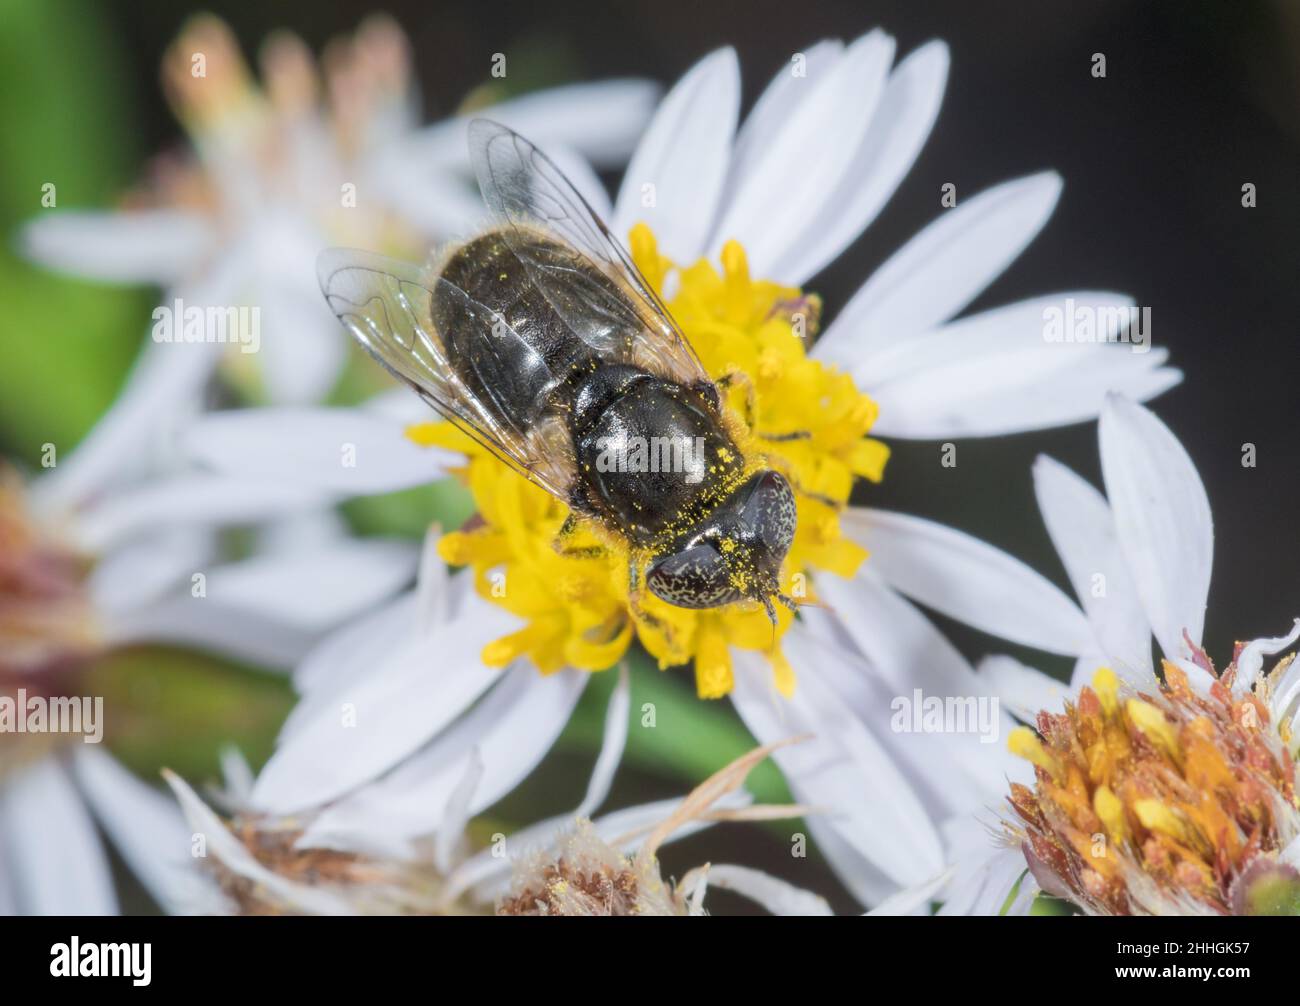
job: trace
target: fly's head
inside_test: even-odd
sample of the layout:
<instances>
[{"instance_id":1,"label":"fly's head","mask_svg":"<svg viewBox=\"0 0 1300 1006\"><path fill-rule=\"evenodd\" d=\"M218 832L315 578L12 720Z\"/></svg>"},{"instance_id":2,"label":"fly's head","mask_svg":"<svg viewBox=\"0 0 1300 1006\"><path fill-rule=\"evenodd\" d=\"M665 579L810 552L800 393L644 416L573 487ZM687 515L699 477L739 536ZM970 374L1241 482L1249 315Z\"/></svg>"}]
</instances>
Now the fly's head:
<instances>
[{"instance_id":1,"label":"fly's head","mask_svg":"<svg viewBox=\"0 0 1300 1006\"><path fill-rule=\"evenodd\" d=\"M654 595L674 606L696 609L717 607L748 599L762 603L775 623L773 598L792 608L794 603L780 590L780 569L794 537L797 519L795 499L787 480L776 471L766 470L755 473L732 492L680 546L657 559L647 571L646 584Z\"/></svg>"}]
</instances>

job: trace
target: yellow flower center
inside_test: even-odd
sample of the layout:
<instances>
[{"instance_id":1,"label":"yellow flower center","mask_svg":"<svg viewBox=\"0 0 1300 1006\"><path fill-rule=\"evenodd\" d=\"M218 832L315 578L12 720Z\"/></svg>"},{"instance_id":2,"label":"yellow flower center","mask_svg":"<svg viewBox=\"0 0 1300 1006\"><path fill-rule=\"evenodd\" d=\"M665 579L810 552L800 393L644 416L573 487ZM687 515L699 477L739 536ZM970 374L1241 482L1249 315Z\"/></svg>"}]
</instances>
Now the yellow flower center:
<instances>
[{"instance_id":1,"label":"yellow flower center","mask_svg":"<svg viewBox=\"0 0 1300 1006\"><path fill-rule=\"evenodd\" d=\"M473 567L479 592L525 620L527 627L487 647L484 661L497 667L526 654L545 673L567 665L597 672L613 665L636 637L662 668L694 663L698 695L707 699L724 696L734 687L730 647L763 652L772 666L777 686L787 695L793 691L795 676L778 643L794 616L778 606L775 628L762 605L750 601L702 611L672 606L643 590L636 605L629 601L628 548L588 521L556 552L556 538L569 507L533 485L444 422L412 426L407 435L417 443L459 449L470 459L462 474L475 499L482 522L444 537L439 547L445 562ZM819 321L820 300L797 289L751 278L743 248L733 240L722 249L721 270L705 259L682 269L659 253L652 231L640 224L631 233L631 251L638 268L661 294L670 276L678 281L668 307L713 379L728 378L723 403L765 464L783 473L795 491L799 525L782 572L782 590L799 603L814 600L812 573L820 569L845 577L853 575L868 553L840 533L839 517L857 477L880 481L889 448L868 436L878 408L844 373L809 358L806 351Z\"/></svg>"},{"instance_id":2,"label":"yellow flower center","mask_svg":"<svg viewBox=\"0 0 1300 1006\"><path fill-rule=\"evenodd\" d=\"M1009 737L1010 750L1035 765L1035 786L1012 785L1009 801L1019 821L1012 828L1040 885L1098 914L1239 913L1256 911L1273 882L1299 880L1277 862L1277 854L1300 828L1295 789L1295 765L1284 738L1271 723L1268 708L1254 693L1237 699L1230 690L1234 666L1206 692L1192 688L1181 668L1165 662L1163 683L1155 695L1122 694L1119 680L1103 667L1062 714L1039 713L1036 730L1020 726Z\"/></svg>"}]
</instances>

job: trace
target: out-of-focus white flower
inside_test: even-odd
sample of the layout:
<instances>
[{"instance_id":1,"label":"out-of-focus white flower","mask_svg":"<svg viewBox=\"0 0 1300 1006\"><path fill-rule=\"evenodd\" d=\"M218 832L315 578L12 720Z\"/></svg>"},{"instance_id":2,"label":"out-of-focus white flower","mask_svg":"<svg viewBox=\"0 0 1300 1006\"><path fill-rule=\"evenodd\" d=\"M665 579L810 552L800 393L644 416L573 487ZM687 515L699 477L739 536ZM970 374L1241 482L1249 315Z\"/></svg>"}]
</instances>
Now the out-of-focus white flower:
<instances>
[{"instance_id":1,"label":"out-of-focus white flower","mask_svg":"<svg viewBox=\"0 0 1300 1006\"><path fill-rule=\"evenodd\" d=\"M290 666L329 627L393 595L414 573L417 549L407 541L350 539L339 531L312 537L311 546L223 562L215 535L225 525L249 525L316 512L330 497L311 487L195 471L162 451L184 412L161 385L132 379L114 408L71 455L48 455L54 467L26 486L15 471L0 469L0 693L17 708L20 697L82 700L82 667L111 648L148 641L195 645L271 666ZM0 911L45 914L102 913L116 907L107 863L81 793L97 819L166 908L176 905L153 881L159 864L153 843L180 821L167 801L75 734L17 733L9 723L0 735ZM429 468L429 456L411 447L411 461Z\"/></svg>"},{"instance_id":2,"label":"out-of-focus white flower","mask_svg":"<svg viewBox=\"0 0 1300 1006\"><path fill-rule=\"evenodd\" d=\"M320 248L341 243L421 258L430 244L470 226L482 213L465 161L464 118L420 128L409 46L399 26L383 16L370 17L353 36L330 43L319 72L303 41L285 31L269 37L262 51L262 88L256 86L228 27L210 14L189 21L164 57L162 78L168 97L191 142L191 150L159 159L149 179L115 212L56 211L28 225L22 237L28 256L53 268L107 281L156 284L164 288L163 309L254 307L260 311L257 354L264 391L273 402L319 401L334 385L345 359L346 340L320 297L313 268ZM608 166L622 162L652 108L657 89L642 80L614 80L542 91L493 106L493 115ZM250 363L250 355L230 354L231 364ZM220 357L201 354L210 369Z\"/></svg>"},{"instance_id":3,"label":"out-of-focus white flower","mask_svg":"<svg viewBox=\"0 0 1300 1006\"><path fill-rule=\"evenodd\" d=\"M495 834L487 847L471 855L468 828L473 816L500 797L503 763L516 778L531 772L533 748L515 748L491 717L477 723L462 710L457 727L464 748L446 768L448 789L425 786L434 764L458 753L437 742L382 778L363 782L341 799L348 813L323 827L332 807L314 807L287 815L263 809L268 791L301 785L318 792L321 773L312 770L310 744L288 729L281 747L298 749L268 766L275 778L219 795L233 816L223 821L181 778L166 775L204 852L170 879L179 901L196 889L202 898L186 908L245 914L483 914L496 905L499 914L702 914L707 882L739 891L779 914L830 914L825 900L754 869L723 865L692 870L675 890L660 877L656 857L658 847L717 821L769 820L803 814L807 808L755 806L741 787L747 773L779 744L754 750L725 767L683 799L634 806L588 820L607 795L628 730L628 677L623 670L608 707L604 738L587 793L578 809L537 823L509 836ZM330 728L336 743L356 754L383 744L384 720L357 720L352 726L338 719ZM200 860L223 893L215 905L207 889L189 875ZM559 876L586 878L584 892L564 892ZM342 830L337 826L350 815L358 827ZM500 686L484 703L500 706ZM430 796L444 801L417 809Z\"/></svg>"}]
</instances>

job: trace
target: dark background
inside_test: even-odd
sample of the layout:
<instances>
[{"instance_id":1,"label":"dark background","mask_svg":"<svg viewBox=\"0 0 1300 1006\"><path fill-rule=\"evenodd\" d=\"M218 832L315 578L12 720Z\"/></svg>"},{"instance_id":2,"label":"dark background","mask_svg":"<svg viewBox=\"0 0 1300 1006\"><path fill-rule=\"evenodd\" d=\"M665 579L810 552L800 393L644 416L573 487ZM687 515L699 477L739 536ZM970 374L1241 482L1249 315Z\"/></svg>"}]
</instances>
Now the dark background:
<instances>
[{"instance_id":1,"label":"dark background","mask_svg":"<svg viewBox=\"0 0 1300 1006\"><path fill-rule=\"evenodd\" d=\"M791 53L826 35L851 38L878 25L897 37L900 57L934 36L949 42L953 65L937 126L910 175L865 236L810 286L823 294L830 317L877 265L940 212L939 186L953 181L961 199L1006 179L1052 167L1064 175L1065 193L1045 232L972 309L1066 289L1116 289L1151 307L1155 344L1168 347L1187 379L1154 406L1186 446L1207 485L1216 523L1216 562L1205 640L1215 659L1226 663L1234 640L1281 633L1300 612L1297 569L1296 331L1300 308L1296 245L1300 208L1296 191L1300 121L1300 2L1149 2L1033 0L1022 2L920 2L677 3L393 2L382 4L412 36L427 118L448 114L469 90L486 81L492 53L505 52L542 80L645 75L669 84L713 47L732 43L740 53L747 105ZM884 483L865 500L952 523L1010 550L1066 586L1033 502L1029 465L1039 452L1047 452L1101 484L1094 425L959 444L957 468L941 468L936 444L898 443ZM212 9L232 24L249 54L271 29L291 25L317 50L330 36L353 29L371 5L358 3L221 3L202 8L156 0L107 4L112 44L122 49L141 153L179 142L180 133L156 86L159 55L193 9ZM709 855L718 833L672 850L668 866L684 866ZM944 623L972 658L995 648L993 640ZM634 775L637 799L677 789ZM1256 184L1258 207L1242 208L1241 185ZM1092 54L1106 54L1107 78L1091 77ZM1240 464L1246 442L1257 446L1257 468ZM786 856L777 842L751 860ZM589 759L570 757L569 766L579 779Z\"/></svg>"}]
</instances>

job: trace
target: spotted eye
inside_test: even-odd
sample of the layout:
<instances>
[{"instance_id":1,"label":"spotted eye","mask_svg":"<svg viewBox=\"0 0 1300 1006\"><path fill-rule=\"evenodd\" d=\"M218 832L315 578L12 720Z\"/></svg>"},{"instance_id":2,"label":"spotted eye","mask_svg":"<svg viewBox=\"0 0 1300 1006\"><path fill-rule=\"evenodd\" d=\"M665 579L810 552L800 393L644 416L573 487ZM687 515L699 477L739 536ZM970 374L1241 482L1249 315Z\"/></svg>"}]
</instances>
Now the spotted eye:
<instances>
[{"instance_id":1,"label":"spotted eye","mask_svg":"<svg viewBox=\"0 0 1300 1006\"><path fill-rule=\"evenodd\" d=\"M743 522L754 530L768 550L772 559L779 563L784 557L794 538L797 520L796 504L793 493L786 479L775 471L767 471L758 477L743 512Z\"/></svg>"},{"instance_id":2,"label":"spotted eye","mask_svg":"<svg viewBox=\"0 0 1300 1006\"><path fill-rule=\"evenodd\" d=\"M668 603L679 607L701 609L727 604L740 600L741 596L732 584L723 558L715 548L708 544L698 544L678 553L663 557L650 568L646 580L648 586L655 595Z\"/></svg>"}]
</instances>

